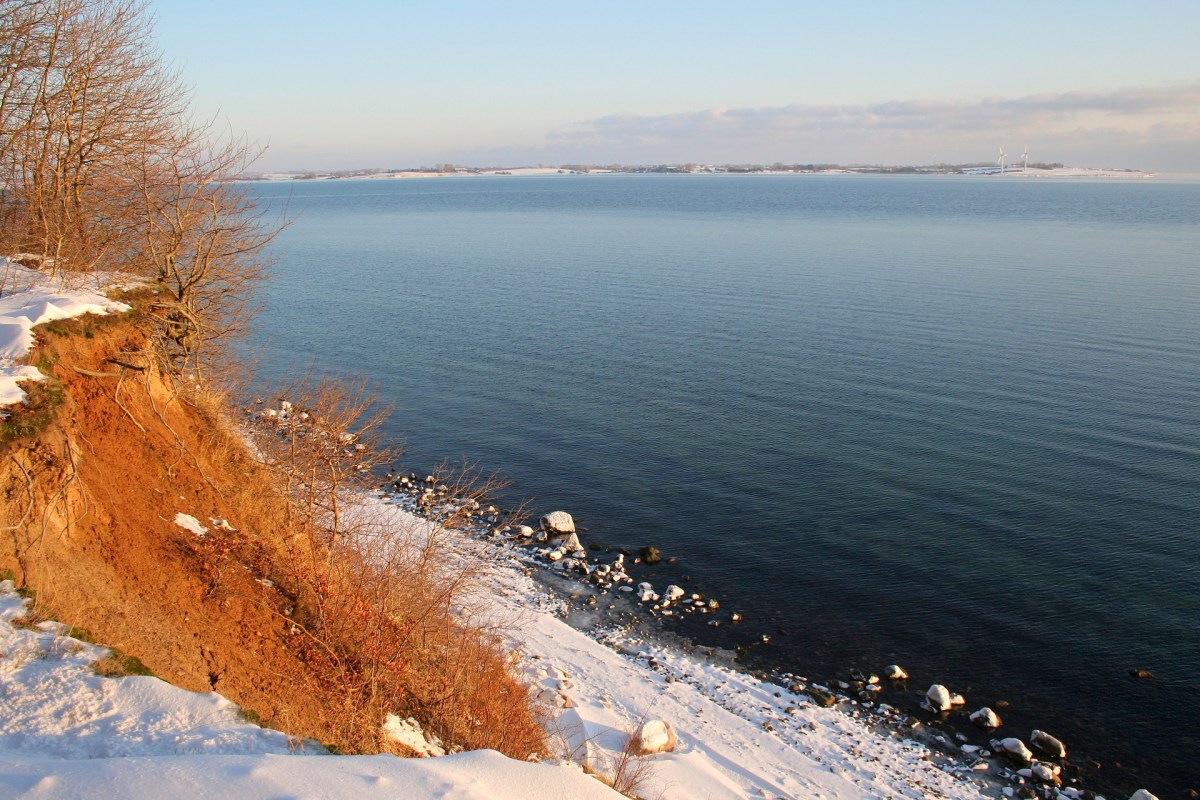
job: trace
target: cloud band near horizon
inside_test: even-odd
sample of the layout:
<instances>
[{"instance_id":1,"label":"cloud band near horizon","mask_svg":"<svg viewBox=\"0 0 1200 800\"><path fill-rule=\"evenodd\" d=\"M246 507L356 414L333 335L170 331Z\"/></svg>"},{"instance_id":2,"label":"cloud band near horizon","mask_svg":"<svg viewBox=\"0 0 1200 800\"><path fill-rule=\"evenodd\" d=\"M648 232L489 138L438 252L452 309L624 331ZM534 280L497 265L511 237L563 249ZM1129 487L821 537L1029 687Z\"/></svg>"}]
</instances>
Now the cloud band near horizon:
<instances>
[{"instance_id":1,"label":"cloud band near horizon","mask_svg":"<svg viewBox=\"0 0 1200 800\"><path fill-rule=\"evenodd\" d=\"M989 97L975 101L901 100L862 105L790 105L753 108L718 108L660 115L613 115L587 120L550 133L547 138L554 149L576 148L591 151L679 153L677 161L711 153L711 159L737 161L732 156L744 153L747 160L768 149L779 152L771 159L796 157L806 161L885 162L890 154L911 158L919 152L942 152L948 161L987 157L994 143L1009 143L1010 149L1036 142L1040 149L1068 147L1085 155L1126 153L1147 157L1157 143L1176 156L1180 144L1200 144L1200 80L1167 86L1123 88L1105 92L1038 93L1015 98Z\"/></svg>"}]
</instances>

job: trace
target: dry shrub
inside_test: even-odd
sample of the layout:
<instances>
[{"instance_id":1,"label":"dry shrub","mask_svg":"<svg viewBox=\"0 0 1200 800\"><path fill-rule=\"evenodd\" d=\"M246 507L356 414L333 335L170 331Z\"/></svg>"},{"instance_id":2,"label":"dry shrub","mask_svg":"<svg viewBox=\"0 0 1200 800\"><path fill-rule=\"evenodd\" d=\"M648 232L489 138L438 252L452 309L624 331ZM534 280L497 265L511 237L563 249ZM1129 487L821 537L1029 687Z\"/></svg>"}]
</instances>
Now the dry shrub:
<instances>
[{"instance_id":1,"label":"dry shrub","mask_svg":"<svg viewBox=\"0 0 1200 800\"><path fill-rule=\"evenodd\" d=\"M637 726L631 731L626 733L624 747L609 760L607 767L607 773L611 786L620 793L632 798L646 797L653 777L654 763L638 753Z\"/></svg>"},{"instance_id":2,"label":"dry shrub","mask_svg":"<svg viewBox=\"0 0 1200 800\"><path fill-rule=\"evenodd\" d=\"M554 731L552 739L557 757L578 763L583 771L627 797L639 800L649 797L661 797L662 792L649 793L653 786L655 770L653 761L640 754L637 735L644 719L636 722L625 731L608 730L600 731L590 736L583 736L583 729L577 725L564 729L551 724ZM621 736L621 748L614 753L596 743L597 738L611 733Z\"/></svg>"},{"instance_id":3,"label":"dry shrub","mask_svg":"<svg viewBox=\"0 0 1200 800\"><path fill-rule=\"evenodd\" d=\"M476 560L451 553L446 544L450 528L462 519L453 511L427 524L404 524L389 510L364 504L363 493L374 480L372 470L397 455L381 440L383 417L363 388L324 380L294 385L273 393L291 405L257 411L253 437L258 451L287 493L288 527L274 567L276 582L296 601L288 619L327 699L340 707L338 729L329 736L342 750L367 753L397 747L383 736L380 725L387 713L415 717L452 749L492 748L521 759L544 749L544 736L527 691L515 678L500 638L462 616L460 600L472 583ZM452 479L460 498L482 497L492 484L473 485L470 474Z\"/></svg>"}]
</instances>

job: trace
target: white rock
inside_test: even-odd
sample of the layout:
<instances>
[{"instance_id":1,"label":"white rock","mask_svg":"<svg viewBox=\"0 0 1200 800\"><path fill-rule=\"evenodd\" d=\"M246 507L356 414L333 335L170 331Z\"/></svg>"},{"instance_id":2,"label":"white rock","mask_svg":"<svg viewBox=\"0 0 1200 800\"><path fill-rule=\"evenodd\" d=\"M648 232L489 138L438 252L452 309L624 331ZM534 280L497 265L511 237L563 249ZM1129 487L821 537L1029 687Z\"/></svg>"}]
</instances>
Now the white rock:
<instances>
[{"instance_id":1,"label":"white rock","mask_svg":"<svg viewBox=\"0 0 1200 800\"><path fill-rule=\"evenodd\" d=\"M909 674L901 666L894 664L885 667L884 672L885 677L891 680L905 680L909 678Z\"/></svg>"},{"instance_id":2,"label":"white rock","mask_svg":"<svg viewBox=\"0 0 1200 800\"><path fill-rule=\"evenodd\" d=\"M983 707L971 714L969 718L972 722L981 727L991 729L998 728L1001 724L1001 718L989 707Z\"/></svg>"},{"instance_id":3,"label":"white rock","mask_svg":"<svg viewBox=\"0 0 1200 800\"><path fill-rule=\"evenodd\" d=\"M568 696L562 692L547 688L538 693L538 699L544 704L551 707L564 708L571 708L575 707L573 700Z\"/></svg>"},{"instance_id":4,"label":"white rock","mask_svg":"<svg viewBox=\"0 0 1200 800\"><path fill-rule=\"evenodd\" d=\"M521 536L527 538L533 536L535 532L533 528L527 525L522 525L517 528L517 533Z\"/></svg>"},{"instance_id":5,"label":"white rock","mask_svg":"<svg viewBox=\"0 0 1200 800\"><path fill-rule=\"evenodd\" d=\"M1025 744L1020 739L1013 737L1004 738L1000 743L1000 747L1007 753L1023 762L1027 763L1032 760L1033 754Z\"/></svg>"},{"instance_id":6,"label":"white rock","mask_svg":"<svg viewBox=\"0 0 1200 800\"><path fill-rule=\"evenodd\" d=\"M1066 758L1066 749L1064 744L1060 740L1053 736L1040 730L1034 729L1031 734L1031 745L1046 754L1056 758Z\"/></svg>"},{"instance_id":7,"label":"white rock","mask_svg":"<svg viewBox=\"0 0 1200 800\"><path fill-rule=\"evenodd\" d=\"M637 753L643 755L672 751L676 746L677 738L671 726L665 720L649 720L641 725L634 736L634 746Z\"/></svg>"},{"instance_id":8,"label":"white rock","mask_svg":"<svg viewBox=\"0 0 1200 800\"><path fill-rule=\"evenodd\" d=\"M664 594L664 600L667 602L673 602L683 597L685 594L684 590L676 585L672 584L667 587Z\"/></svg>"},{"instance_id":9,"label":"white rock","mask_svg":"<svg viewBox=\"0 0 1200 800\"><path fill-rule=\"evenodd\" d=\"M1156 796L1144 789L1140 789L1131 796L1130 800L1159 800Z\"/></svg>"},{"instance_id":10,"label":"white rock","mask_svg":"<svg viewBox=\"0 0 1200 800\"><path fill-rule=\"evenodd\" d=\"M572 516L568 513L564 511L555 511L543 516L540 521L542 529L553 534L557 534L562 535L574 533L576 529Z\"/></svg>"},{"instance_id":11,"label":"white rock","mask_svg":"<svg viewBox=\"0 0 1200 800\"><path fill-rule=\"evenodd\" d=\"M653 585L647 582L643 582L638 585L638 595L639 601L644 603L649 602L658 602L659 596L654 590Z\"/></svg>"},{"instance_id":12,"label":"white rock","mask_svg":"<svg viewBox=\"0 0 1200 800\"><path fill-rule=\"evenodd\" d=\"M926 701L930 708L937 712L941 712L950 709L951 705L951 695L948 689L944 686L940 684L934 684L927 690L926 697Z\"/></svg>"},{"instance_id":13,"label":"white rock","mask_svg":"<svg viewBox=\"0 0 1200 800\"><path fill-rule=\"evenodd\" d=\"M576 533L571 533L566 536L565 540L559 543L559 547L567 551L573 552L582 551L583 549Z\"/></svg>"},{"instance_id":14,"label":"white rock","mask_svg":"<svg viewBox=\"0 0 1200 800\"><path fill-rule=\"evenodd\" d=\"M547 554L548 559L555 562L559 561L564 558L565 554L563 550L559 549L554 549Z\"/></svg>"},{"instance_id":15,"label":"white rock","mask_svg":"<svg viewBox=\"0 0 1200 800\"><path fill-rule=\"evenodd\" d=\"M957 693L952 693L950 699L950 705L954 707L960 707L966 705L966 700L962 695Z\"/></svg>"},{"instance_id":16,"label":"white rock","mask_svg":"<svg viewBox=\"0 0 1200 800\"><path fill-rule=\"evenodd\" d=\"M1057 776L1053 769L1045 764L1040 763L1036 763L1032 766L1030 771L1033 778L1044 783L1052 783L1056 782Z\"/></svg>"}]
</instances>

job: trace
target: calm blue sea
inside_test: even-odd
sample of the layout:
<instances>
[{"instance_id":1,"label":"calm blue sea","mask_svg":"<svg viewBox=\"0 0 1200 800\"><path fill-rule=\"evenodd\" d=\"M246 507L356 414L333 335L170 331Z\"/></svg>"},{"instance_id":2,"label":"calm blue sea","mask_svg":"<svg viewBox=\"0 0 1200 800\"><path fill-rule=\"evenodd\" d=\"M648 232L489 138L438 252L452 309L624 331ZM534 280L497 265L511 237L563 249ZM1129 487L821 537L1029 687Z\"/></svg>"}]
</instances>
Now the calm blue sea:
<instances>
[{"instance_id":1,"label":"calm blue sea","mask_svg":"<svg viewBox=\"0 0 1200 800\"><path fill-rule=\"evenodd\" d=\"M252 186L268 203L286 203L295 220L276 242L277 279L264 293L265 366L271 375L295 368L374 379L384 399L395 403L394 434L407 440L406 464L421 469L463 456L504 472L536 513L565 508L587 529L587 540L625 548L654 544L680 561L660 577L683 580L748 615L725 645L771 633L770 645L752 647L746 662L817 675L900 662L919 693L936 680L967 696L970 709L1005 698L1012 735L1049 729L1114 785L1145 785L1168 798L1200 784L1200 356L1200 184L1168 181L1067 181L948 177L619 175L317 182ZM1153 671L1150 681L1128 677L1132 666Z\"/></svg>"}]
</instances>

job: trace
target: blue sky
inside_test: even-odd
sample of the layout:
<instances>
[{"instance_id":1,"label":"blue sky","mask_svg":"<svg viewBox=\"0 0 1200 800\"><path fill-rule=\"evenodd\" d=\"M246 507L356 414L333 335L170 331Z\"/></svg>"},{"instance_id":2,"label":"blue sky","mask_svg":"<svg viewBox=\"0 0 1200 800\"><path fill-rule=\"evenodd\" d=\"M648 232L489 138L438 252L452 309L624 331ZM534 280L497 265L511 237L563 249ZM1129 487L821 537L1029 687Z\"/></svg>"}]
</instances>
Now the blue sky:
<instances>
[{"instance_id":1,"label":"blue sky","mask_svg":"<svg viewBox=\"0 0 1200 800\"><path fill-rule=\"evenodd\" d=\"M727 2L440 2L151 0L160 48L194 90L195 108L270 146L259 167L284 170L415 166L445 162L483 166L574 163L747 162L933 163L995 160L1000 144L1012 155L1027 146L1032 160L1200 173L1200 1L1130 3L1105 2Z\"/></svg>"}]
</instances>

